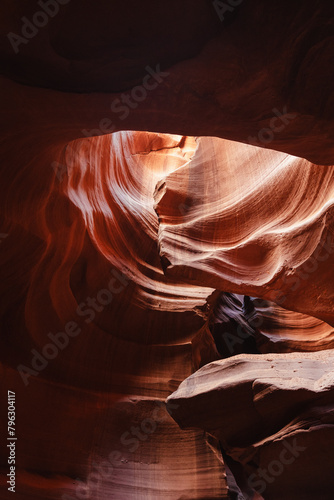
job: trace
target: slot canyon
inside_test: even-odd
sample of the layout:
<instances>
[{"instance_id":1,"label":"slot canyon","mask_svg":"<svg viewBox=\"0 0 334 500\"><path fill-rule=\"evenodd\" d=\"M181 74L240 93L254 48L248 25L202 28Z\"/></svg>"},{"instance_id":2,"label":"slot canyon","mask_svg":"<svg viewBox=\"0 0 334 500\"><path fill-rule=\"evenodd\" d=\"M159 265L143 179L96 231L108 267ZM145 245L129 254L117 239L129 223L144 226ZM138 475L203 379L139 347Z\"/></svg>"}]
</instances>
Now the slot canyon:
<instances>
[{"instance_id":1,"label":"slot canyon","mask_svg":"<svg viewBox=\"0 0 334 500\"><path fill-rule=\"evenodd\" d=\"M192 0L109 2L105 0L2 0L1 26L0 267L1 474L0 500L333 500L334 492L333 460L334 400L334 4L328 0Z\"/></svg>"}]
</instances>

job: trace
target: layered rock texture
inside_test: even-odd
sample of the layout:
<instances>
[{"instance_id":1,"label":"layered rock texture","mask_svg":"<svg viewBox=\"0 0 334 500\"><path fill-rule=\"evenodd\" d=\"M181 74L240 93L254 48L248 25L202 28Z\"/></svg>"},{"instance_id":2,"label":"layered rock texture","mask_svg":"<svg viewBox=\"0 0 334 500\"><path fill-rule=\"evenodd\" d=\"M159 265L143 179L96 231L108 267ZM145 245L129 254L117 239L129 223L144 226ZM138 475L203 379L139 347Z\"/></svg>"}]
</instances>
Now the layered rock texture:
<instances>
[{"instance_id":1,"label":"layered rock texture","mask_svg":"<svg viewBox=\"0 0 334 500\"><path fill-rule=\"evenodd\" d=\"M55 0L35 2L4 1L1 26L2 98L0 189L1 347L0 498L10 498L9 457L8 394L15 393L15 428L14 489L17 500L168 500L222 499L331 500L333 496L332 462L334 321L333 297L334 225L333 33L334 7L330 2L240 1L127 2L123 5L103 1Z\"/></svg>"},{"instance_id":2,"label":"layered rock texture","mask_svg":"<svg viewBox=\"0 0 334 500\"><path fill-rule=\"evenodd\" d=\"M290 499L318 498L330 500L334 483L331 469L323 463L332 454L331 447L334 429L333 398L333 353L322 352L318 353L302 353L254 355L238 355L231 359L216 361L208 364L184 381L168 400L171 413L182 428L199 427L217 438L228 456L226 463L235 474L239 486L242 491L241 498ZM313 477L316 481L306 479L306 471L317 470ZM240 473L240 463L244 469Z\"/></svg>"}]
</instances>

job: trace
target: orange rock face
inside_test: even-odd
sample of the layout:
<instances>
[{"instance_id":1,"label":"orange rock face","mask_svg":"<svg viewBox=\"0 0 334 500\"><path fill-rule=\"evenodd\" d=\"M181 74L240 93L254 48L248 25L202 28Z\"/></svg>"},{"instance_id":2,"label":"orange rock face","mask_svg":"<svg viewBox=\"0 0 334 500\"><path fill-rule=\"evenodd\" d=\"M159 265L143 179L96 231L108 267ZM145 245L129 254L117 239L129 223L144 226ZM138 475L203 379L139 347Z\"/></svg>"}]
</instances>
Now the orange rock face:
<instances>
[{"instance_id":1,"label":"orange rock face","mask_svg":"<svg viewBox=\"0 0 334 500\"><path fill-rule=\"evenodd\" d=\"M36 4L18 0L4 3L2 18L2 111L0 157L0 258L1 392L0 447L2 499L14 492L19 500L196 500L228 499L241 500L332 500L333 494L332 462L334 313L333 308L334 223L333 110L333 6L327 2L292 4L242 1L214 2L129 2L122 6L102 1L42 0Z\"/></svg>"},{"instance_id":2,"label":"orange rock face","mask_svg":"<svg viewBox=\"0 0 334 500\"><path fill-rule=\"evenodd\" d=\"M206 334L211 351L217 354L205 322L206 300L212 289L183 284L164 276L158 252L158 218L153 208L155 185L161 178L186 163L196 147L194 139L177 136L124 132L99 138L77 141L58 153L56 169L49 167L45 174L49 182L49 191L39 211L25 214L25 229L18 224L12 225L1 249L10 270L10 260L25 252L20 265L29 273L26 282L16 282L10 274L7 279L12 285L14 297L8 297L7 314L11 313L9 342L11 357L3 368L5 383L16 393L18 410L22 420L18 434L20 449L17 458L17 493L35 498L46 495L97 498L177 498L186 493L194 498L220 498L227 490L218 453L214 455L202 431L191 431L184 436L165 410L164 400L193 369L193 337ZM21 317L11 311L13 299L19 292L23 295ZM45 491L39 491L38 475L47 469L53 482L43 479ZM38 447L33 445L36 434L30 432L31 427L44 429ZM19 236L23 242L17 247ZM36 471L35 482L31 471Z\"/></svg>"},{"instance_id":3,"label":"orange rock face","mask_svg":"<svg viewBox=\"0 0 334 500\"><path fill-rule=\"evenodd\" d=\"M272 299L287 308L311 314L329 322L334 322L332 303L334 290L330 284L324 286L324 277L333 264L334 246L334 235L332 199L334 194L333 167L322 167L288 155L212 138L202 138L191 162L168 176L158 187L156 192L157 210L160 222L159 231L160 252L166 264L166 274L197 284L209 284L214 288ZM186 215L180 217L177 206L187 203ZM326 290L321 293L321 282Z\"/></svg>"}]
</instances>

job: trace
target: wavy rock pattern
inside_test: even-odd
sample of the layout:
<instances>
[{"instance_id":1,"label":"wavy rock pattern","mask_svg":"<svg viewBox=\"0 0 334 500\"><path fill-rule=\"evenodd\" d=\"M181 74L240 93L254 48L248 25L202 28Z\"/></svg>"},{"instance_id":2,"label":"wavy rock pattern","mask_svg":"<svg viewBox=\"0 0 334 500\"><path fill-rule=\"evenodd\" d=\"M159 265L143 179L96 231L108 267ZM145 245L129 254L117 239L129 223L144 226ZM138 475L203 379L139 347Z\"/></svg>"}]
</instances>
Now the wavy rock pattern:
<instances>
[{"instance_id":1,"label":"wavy rock pattern","mask_svg":"<svg viewBox=\"0 0 334 500\"><path fill-rule=\"evenodd\" d=\"M2 303L2 312L7 332L5 336L7 357L2 366L4 393L8 384L16 394L20 419L17 493L24 498L57 498L66 493L74 497L131 499L136 498L220 498L226 491L220 458L212 452L202 432L191 431L184 436L164 409L164 400L193 369L194 358L200 358L203 345L192 347L191 338L207 339L209 361L218 357L205 325L206 298L212 293L212 289L182 284L165 277L162 271L157 245L158 219L153 209L153 192L157 180L188 162L195 148L193 139L152 134L123 132L112 136L76 141L56 155L57 169L49 168L44 172L49 188L37 210L25 213L24 230L15 220L8 227L9 236L1 245L4 273L12 288ZM56 356L44 347L50 343L49 334L73 330L73 321L78 332ZM34 180L34 164L20 170L13 194L18 197L17 186L21 184L22 202L28 205L23 180L28 176ZM33 360L35 352L53 357L42 370L37 371ZM175 449L181 442L183 450L175 457ZM33 446L39 429L40 446ZM10 274L13 267L17 272L17 280ZM33 367L36 373L26 372Z\"/></svg>"},{"instance_id":2,"label":"wavy rock pattern","mask_svg":"<svg viewBox=\"0 0 334 500\"><path fill-rule=\"evenodd\" d=\"M156 192L156 208L160 220L159 235L160 253L166 264L166 275L196 284L207 284L214 288L269 299L287 308L312 315L330 323L334 321L332 305L334 292L332 284L324 285L325 279L333 265L334 244L333 239L333 207L334 185L333 167L322 167L301 159L274 152L213 138L202 138L194 156L188 164L168 176L160 184ZM177 213L177 206L184 203L189 207L184 218Z\"/></svg>"},{"instance_id":3,"label":"wavy rock pattern","mask_svg":"<svg viewBox=\"0 0 334 500\"><path fill-rule=\"evenodd\" d=\"M318 319L310 316L285 309L272 302L253 300L254 309L253 313L249 320L251 325L256 329L257 335L257 343L258 349L262 352L285 352L308 351L316 351L334 348L334 334L333 327Z\"/></svg>"},{"instance_id":4,"label":"wavy rock pattern","mask_svg":"<svg viewBox=\"0 0 334 500\"><path fill-rule=\"evenodd\" d=\"M256 353L310 351L316 351L333 348L333 327L314 317L288 310L272 302L229 293L223 293L213 299L214 304L210 311L209 326L219 351L224 358L243 353Z\"/></svg>"},{"instance_id":5,"label":"wavy rock pattern","mask_svg":"<svg viewBox=\"0 0 334 500\"><path fill-rule=\"evenodd\" d=\"M225 2L171 0L167 5L151 0L115 5L105 1L55 0L3 2L0 50L4 70L0 82L3 99L0 141L0 298L1 392L15 391L17 410L17 498L21 500L86 498L102 500L250 498L332 499L333 487L327 461L332 425L333 271L333 138L333 34L334 4L327 2L229 1L228 13L216 7ZM7 457L5 445L0 447L1 485L6 488ZM6 398L1 396L0 436L7 436ZM167 404L176 421L194 428L182 432L165 410L165 399L186 379ZM295 439L312 452L286 456ZM19 43L9 33L25 36ZM261 466L270 477L259 477Z\"/></svg>"},{"instance_id":6,"label":"wavy rock pattern","mask_svg":"<svg viewBox=\"0 0 334 500\"><path fill-rule=\"evenodd\" d=\"M277 286L273 278L280 269L282 283L293 267L303 268L326 235L330 234L332 184L331 171L283 154L212 138L197 139L146 133L124 132L108 136L74 141L66 147L50 150L48 144L33 161L17 169L15 181L6 194L8 213L5 229L10 234L1 245L5 284L10 286L2 303L2 315L7 333L3 338L6 355L3 366L6 381L18 395L20 412L25 418L20 435L19 481L18 494L59 499L59 494L105 498L167 497L220 498L227 493L220 453L216 442L206 441L203 430L182 434L159 405L195 369L219 357L209 331L213 316L220 327L233 319L253 329L256 352L272 350L260 340L266 334L276 340L288 321L294 321L292 337L283 341L281 351L305 350L306 326L313 329L312 350L331 347L322 340L331 335L330 327L319 320L270 304L280 328L266 320L262 329L252 327L252 322L269 311L258 309L258 303L230 294L223 298L214 288L235 290L234 274L238 275L238 291L267 296ZM34 353L44 353L52 333L61 332L74 321L80 333L39 372L17 372L16 366L33 367ZM50 167L43 170L44 190L37 196L39 185L29 192L23 188L34 179L44 157ZM34 452L28 429L42 426L44 421L43 446ZM229 279L217 280L215 252L226 261L217 269L230 269ZM321 197L312 194L304 205L302 201L311 179L314 187L322 185ZM278 205L267 191L270 186L294 204ZM285 287L286 304L298 309L298 295ZM184 258L188 265L171 265L172 255L165 252L165 240L179 259ZM319 266L329 265L331 245L318 255ZM307 285L320 282L321 267L307 276ZM68 446L58 445L64 442L70 420L74 429ZM327 286L318 297L317 305L325 302L331 291ZM257 202L258 220L251 219L248 206ZM30 400L40 417L32 422L28 412ZM164 474L166 468L180 472L180 481ZM174 450L182 440L183 451L176 461ZM243 177L237 176L235 165L242 166ZM285 258L290 260L281 270L278 263ZM41 394L47 394L48 405L42 405ZM211 267L204 260L211 251ZM238 213L230 208L238 201ZM222 172L223 181L213 182ZM225 458L229 478L229 458ZM24 219L15 209L20 206ZM62 400L62 410L55 409ZM319 308L311 312L320 316Z\"/></svg>"}]
</instances>

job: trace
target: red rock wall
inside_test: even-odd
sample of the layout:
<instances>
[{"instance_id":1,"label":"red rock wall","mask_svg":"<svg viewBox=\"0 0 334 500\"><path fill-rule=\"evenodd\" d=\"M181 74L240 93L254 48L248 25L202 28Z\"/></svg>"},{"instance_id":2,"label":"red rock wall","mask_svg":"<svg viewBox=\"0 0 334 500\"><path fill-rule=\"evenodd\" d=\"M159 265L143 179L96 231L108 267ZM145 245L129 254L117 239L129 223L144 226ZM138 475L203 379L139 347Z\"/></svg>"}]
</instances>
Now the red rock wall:
<instances>
[{"instance_id":1,"label":"red rock wall","mask_svg":"<svg viewBox=\"0 0 334 500\"><path fill-rule=\"evenodd\" d=\"M8 498L8 391L15 392L16 424L15 484L17 499L195 499L231 498L311 500L332 498L331 455L332 418L333 256L333 5L329 2L242 1L216 2L129 2L125 4L72 0L4 2L1 19L2 105L0 160L1 376L1 498Z\"/></svg>"}]
</instances>

